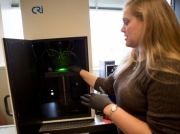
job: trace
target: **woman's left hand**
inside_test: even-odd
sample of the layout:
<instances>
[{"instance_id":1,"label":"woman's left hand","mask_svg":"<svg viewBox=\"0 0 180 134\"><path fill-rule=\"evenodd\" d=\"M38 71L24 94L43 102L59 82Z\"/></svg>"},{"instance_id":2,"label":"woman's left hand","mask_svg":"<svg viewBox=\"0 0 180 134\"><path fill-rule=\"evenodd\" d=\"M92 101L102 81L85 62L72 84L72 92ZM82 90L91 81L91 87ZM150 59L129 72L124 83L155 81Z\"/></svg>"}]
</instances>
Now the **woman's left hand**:
<instances>
[{"instance_id":1,"label":"woman's left hand","mask_svg":"<svg viewBox=\"0 0 180 134\"><path fill-rule=\"evenodd\" d=\"M99 111L103 111L104 108L109 104L113 103L109 98L107 94L105 94L104 90L100 87L99 89L101 94L93 93L89 94L85 94L85 95L80 97L82 101L81 102L82 104L86 106L94 109Z\"/></svg>"}]
</instances>

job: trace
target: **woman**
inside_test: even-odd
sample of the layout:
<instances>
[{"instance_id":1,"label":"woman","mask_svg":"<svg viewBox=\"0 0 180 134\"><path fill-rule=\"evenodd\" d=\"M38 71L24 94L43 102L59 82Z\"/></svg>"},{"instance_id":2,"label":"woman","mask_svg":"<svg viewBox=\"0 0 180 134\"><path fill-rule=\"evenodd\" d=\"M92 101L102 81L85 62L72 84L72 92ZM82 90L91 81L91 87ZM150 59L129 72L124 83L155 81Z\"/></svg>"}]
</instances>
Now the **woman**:
<instances>
[{"instance_id":1,"label":"woman","mask_svg":"<svg viewBox=\"0 0 180 134\"><path fill-rule=\"evenodd\" d=\"M123 20L124 24L121 30L124 33L127 47L131 47L133 48L130 56L126 57L123 63L119 65L118 69L106 79L95 76L88 72L76 66L69 68L72 70L79 73L86 82L92 87L103 94L87 94L81 97L83 104L97 110L102 110L104 114L108 115L118 128L119 133L134 134L165 134L163 133L175 134L180 133L180 27L174 12L166 1L167 0L128 0L123 13ZM110 101L106 94L115 94L116 98L117 106Z\"/></svg>"}]
</instances>

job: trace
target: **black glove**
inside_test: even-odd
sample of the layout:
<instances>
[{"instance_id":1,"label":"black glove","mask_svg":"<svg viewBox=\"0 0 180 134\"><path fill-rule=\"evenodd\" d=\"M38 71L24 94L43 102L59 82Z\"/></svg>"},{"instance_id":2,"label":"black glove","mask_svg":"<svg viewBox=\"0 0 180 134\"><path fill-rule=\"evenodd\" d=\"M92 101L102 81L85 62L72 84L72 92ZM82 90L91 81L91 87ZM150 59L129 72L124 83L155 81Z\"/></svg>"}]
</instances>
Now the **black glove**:
<instances>
[{"instance_id":1,"label":"black glove","mask_svg":"<svg viewBox=\"0 0 180 134\"><path fill-rule=\"evenodd\" d=\"M82 101L81 102L82 104L86 106L94 109L99 111L103 111L104 108L109 104L113 103L109 98L107 94L106 95L104 91L100 86L99 89L101 93L101 94L92 93L90 94L85 94L85 95L80 97Z\"/></svg>"},{"instance_id":2,"label":"black glove","mask_svg":"<svg viewBox=\"0 0 180 134\"><path fill-rule=\"evenodd\" d=\"M79 67L80 66L74 65L70 67L67 68L70 70L77 73L81 73L79 72L83 69Z\"/></svg>"}]
</instances>

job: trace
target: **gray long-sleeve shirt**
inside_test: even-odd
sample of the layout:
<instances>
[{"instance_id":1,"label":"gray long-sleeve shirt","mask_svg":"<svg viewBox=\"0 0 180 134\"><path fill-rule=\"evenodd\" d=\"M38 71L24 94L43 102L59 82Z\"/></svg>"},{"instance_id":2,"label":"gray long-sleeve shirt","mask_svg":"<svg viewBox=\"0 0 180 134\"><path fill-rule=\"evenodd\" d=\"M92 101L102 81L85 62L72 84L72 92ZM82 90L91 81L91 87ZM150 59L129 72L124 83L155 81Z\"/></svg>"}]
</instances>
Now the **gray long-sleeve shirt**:
<instances>
[{"instance_id":1,"label":"gray long-sleeve shirt","mask_svg":"<svg viewBox=\"0 0 180 134\"><path fill-rule=\"evenodd\" d=\"M177 84L166 84L157 81L151 78L147 75L145 71L145 67L146 61L143 61L140 67L140 71L137 78L134 78L133 85L129 86L127 82L129 79L129 77L133 72L134 63L121 74L118 79L114 79L113 74L112 74L107 78L98 78L95 83L94 87L97 91L100 85L107 94L115 94L116 98L117 105L133 116L147 123L154 134L180 134L180 76L168 73L158 71L153 75L163 81L168 80L173 82ZM176 66L178 65L173 63L172 66ZM120 130L119 131L121 134Z\"/></svg>"}]
</instances>

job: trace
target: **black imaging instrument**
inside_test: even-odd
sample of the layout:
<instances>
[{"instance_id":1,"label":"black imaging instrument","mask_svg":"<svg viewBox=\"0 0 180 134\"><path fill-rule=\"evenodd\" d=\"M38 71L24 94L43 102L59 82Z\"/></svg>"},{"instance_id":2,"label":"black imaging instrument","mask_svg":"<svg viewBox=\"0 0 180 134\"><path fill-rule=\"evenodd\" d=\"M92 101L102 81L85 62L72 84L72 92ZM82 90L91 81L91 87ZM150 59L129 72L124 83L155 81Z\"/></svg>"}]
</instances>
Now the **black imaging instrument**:
<instances>
[{"instance_id":1,"label":"black imaging instrument","mask_svg":"<svg viewBox=\"0 0 180 134\"><path fill-rule=\"evenodd\" d=\"M34 40L30 40L14 39L4 38L5 60L6 58L7 69L11 94L13 104L14 114L13 116L16 118L16 122L17 128L19 133L26 133L27 127L30 131L35 132L39 129L42 124L60 122L81 120L94 119L91 109L81 104L80 100L80 96L86 93L90 94L90 86L86 84L84 80L77 74L67 69L74 64L79 66L84 69L89 71L88 50L87 37L70 37L68 38L42 39Z\"/></svg>"}]
</instances>

